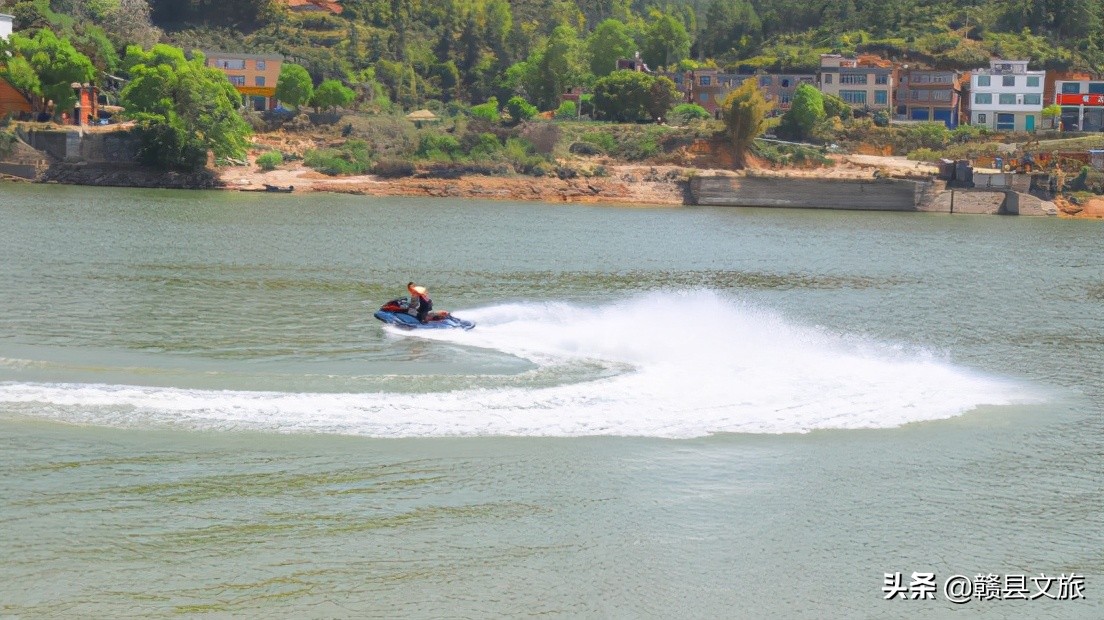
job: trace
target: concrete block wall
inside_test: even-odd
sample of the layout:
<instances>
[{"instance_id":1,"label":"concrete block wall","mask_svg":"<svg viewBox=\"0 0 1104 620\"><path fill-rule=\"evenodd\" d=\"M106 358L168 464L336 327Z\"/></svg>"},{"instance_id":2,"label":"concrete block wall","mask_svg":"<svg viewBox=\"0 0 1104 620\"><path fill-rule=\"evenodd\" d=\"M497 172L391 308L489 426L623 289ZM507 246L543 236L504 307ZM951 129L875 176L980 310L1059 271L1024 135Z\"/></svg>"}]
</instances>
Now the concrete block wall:
<instances>
[{"instance_id":1,"label":"concrete block wall","mask_svg":"<svg viewBox=\"0 0 1104 620\"><path fill-rule=\"evenodd\" d=\"M894 179L829 179L741 176L703 176L692 179L690 185L691 194L695 203L701 205L808 208L891 211L915 211L923 191L922 182Z\"/></svg>"}]
</instances>

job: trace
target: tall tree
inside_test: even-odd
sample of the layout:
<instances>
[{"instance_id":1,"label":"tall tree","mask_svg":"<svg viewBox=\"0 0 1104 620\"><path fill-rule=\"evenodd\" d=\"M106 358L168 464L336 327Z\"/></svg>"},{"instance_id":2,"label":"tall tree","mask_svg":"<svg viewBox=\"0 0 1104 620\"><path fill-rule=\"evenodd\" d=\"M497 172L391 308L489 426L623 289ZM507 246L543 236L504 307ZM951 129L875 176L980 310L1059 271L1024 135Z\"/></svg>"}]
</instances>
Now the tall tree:
<instances>
[{"instance_id":1,"label":"tall tree","mask_svg":"<svg viewBox=\"0 0 1104 620\"><path fill-rule=\"evenodd\" d=\"M243 157L250 129L238 111L243 100L223 71L205 66L206 59L201 53L188 60L180 49L165 45L158 45L147 52L135 46L128 49L124 65L128 67L129 81L120 94L128 116L138 121L138 131L142 138L141 155L147 163L170 168L197 169L205 164L207 150L212 151L216 157Z\"/></svg>"},{"instance_id":2,"label":"tall tree","mask_svg":"<svg viewBox=\"0 0 1104 620\"><path fill-rule=\"evenodd\" d=\"M726 97L722 107L726 132L733 147L734 160L739 168L746 164L746 153L752 142L765 131L767 115L772 106L765 99L755 79L748 79Z\"/></svg>"},{"instance_id":3,"label":"tall tree","mask_svg":"<svg viewBox=\"0 0 1104 620\"><path fill-rule=\"evenodd\" d=\"M665 66L676 64L683 59L688 58L691 44L690 37L682 21L669 14L661 14L654 12L652 22L645 30L643 36L643 47L642 54L646 63L653 69Z\"/></svg>"},{"instance_id":4,"label":"tall tree","mask_svg":"<svg viewBox=\"0 0 1104 620\"><path fill-rule=\"evenodd\" d=\"M790 108L783 116L779 129L779 133L791 138L801 140L807 139L816 125L827 116L822 93L810 84L801 84L795 91Z\"/></svg>"},{"instance_id":5,"label":"tall tree","mask_svg":"<svg viewBox=\"0 0 1104 620\"><path fill-rule=\"evenodd\" d=\"M38 77L39 91L31 90L30 94L41 95L44 99L51 100L56 104L57 110L71 109L76 101L76 96L71 86L72 82L87 83L92 81L95 75L95 69L89 58L75 49L68 39L58 37L51 29L41 28L31 38L16 31L10 35L9 43L13 54L23 58ZM26 86L33 86L33 82L23 77L20 81ZM20 64L17 69L24 72L25 68Z\"/></svg>"},{"instance_id":6,"label":"tall tree","mask_svg":"<svg viewBox=\"0 0 1104 620\"><path fill-rule=\"evenodd\" d=\"M291 63L283 63L276 87L276 96L279 100L296 108L308 103L312 98L314 90L311 76L304 67Z\"/></svg>"},{"instance_id":7,"label":"tall tree","mask_svg":"<svg viewBox=\"0 0 1104 620\"><path fill-rule=\"evenodd\" d=\"M590 71L595 77L603 77L613 72L616 68L616 61L621 58L632 58L638 48L628 27L623 23L615 19L606 19L591 33L586 42Z\"/></svg>"}]
</instances>

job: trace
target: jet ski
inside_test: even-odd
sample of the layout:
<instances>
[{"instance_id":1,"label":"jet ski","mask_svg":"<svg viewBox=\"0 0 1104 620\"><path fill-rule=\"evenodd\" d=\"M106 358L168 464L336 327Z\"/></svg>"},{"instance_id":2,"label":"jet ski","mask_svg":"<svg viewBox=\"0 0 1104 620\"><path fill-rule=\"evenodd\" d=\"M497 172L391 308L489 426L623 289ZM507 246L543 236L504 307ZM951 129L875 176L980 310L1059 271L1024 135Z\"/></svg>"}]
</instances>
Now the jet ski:
<instances>
[{"instance_id":1,"label":"jet ski","mask_svg":"<svg viewBox=\"0 0 1104 620\"><path fill-rule=\"evenodd\" d=\"M475 327L475 323L456 317L445 311L432 311L428 313L425 323L420 323L415 316L408 313L409 299L405 297L389 301L373 314L379 321L406 329L453 329L457 328L469 330Z\"/></svg>"}]
</instances>

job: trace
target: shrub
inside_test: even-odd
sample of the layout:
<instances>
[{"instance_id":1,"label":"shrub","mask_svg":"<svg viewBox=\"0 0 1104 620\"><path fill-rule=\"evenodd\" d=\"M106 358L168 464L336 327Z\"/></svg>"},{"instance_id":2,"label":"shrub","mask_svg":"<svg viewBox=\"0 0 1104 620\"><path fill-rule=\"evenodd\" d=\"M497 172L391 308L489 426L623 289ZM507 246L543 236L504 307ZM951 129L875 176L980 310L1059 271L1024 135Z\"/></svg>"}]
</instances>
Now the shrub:
<instances>
[{"instance_id":1,"label":"shrub","mask_svg":"<svg viewBox=\"0 0 1104 620\"><path fill-rule=\"evenodd\" d=\"M485 132L478 135L477 141L468 151L469 155L473 157L480 157L484 158L492 156L496 154L501 150L502 146L495 134Z\"/></svg>"},{"instance_id":2,"label":"shrub","mask_svg":"<svg viewBox=\"0 0 1104 620\"><path fill-rule=\"evenodd\" d=\"M373 174L388 178L396 178L412 176L415 172L416 168L414 164L408 160L392 158L378 160L373 166L372 169Z\"/></svg>"},{"instance_id":3,"label":"shrub","mask_svg":"<svg viewBox=\"0 0 1104 620\"><path fill-rule=\"evenodd\" d=\"M578 109L574 101L564 100L557 109L554 114L555 119L560 120L572 120L578 117Z\"/></svg>"},{"instance_id":4,"label":"shrub","mask_svg":"<svg viewBox=\"0 0 1104 620\"><path fill-rule=\"evenodd\" d=\"M602 150L597 145L587 142L575 142L570 145L569 152L581 155L598 155L602 154Z\"/></svg>"},{"instance_id":5,"label":"shrub","mask_svg":"<svg viewBox=\"0 0 1104 620\"><path fill-rule=\"evenodd\" d=\"M318 171L331 176L363 174L371 165L370 154L367 143L361 140L349 140L339 148L320 149L307 151L304 157L304 164Z\"/></svg>"},{"instance_id":6,"label":"shrub","mask_svg":"<svg viewBox=\"0 0 1104 620\"><path fill-rule=\"evenodd\" d=\"M500 115L498 107L498 102L497 98L492 96L485 103L473 106L469 109L474 118L480 118L492 122L500 122Z\"/></svg>"},{"instance_id":7,"label":"shrub","mask_svg":"<svg viewBox=\"0 0 1104 620\"><path fill-rule=\"evenodd\" d=\"M699 119L707 119L712 118L711 114L704 108L700 105L689 103L683 103L674 107L669 114L670 120L676 124L683 125L688 123L692 120Z\"/></svg>"},{"instance_id":8,"label":"shrub","mask_svg":"<svg viewBox=\"0 0 1104 620\"><path fill-rule=\"evenodd\" d=\"M583 135L581 141L595 145L604 153L608 154L614 152L618 146L612 134L606 131L593 131Z\"/></svg>"},{"instance_id":9,"label":"shrub","mask_svg":"<svg viewBox=\"0 0 1104 620\"><path fill-rule=\"evenodd\" d=\"M459 141L451 135L434 133L422 135L416 154L417 156L440 161L443 160L451 160L453 157L461 152Z\"/></svg>"},{"instance_id":10,"label":"shrub","mask_svg":"<svg viewBox=\"0 0 1104 620\"><path fill-rule=\"evenodd\" d=\"M532 118L537 115L538 111L536 107L532 105L523 98L519 96L513 96L507 103L507 110L515 124Z\"/></svg>"},{"instance_id":11,"label":"shrub","mask_svg":"<svg viewBox=\"0 0 1104 620\"><path fill-rule=\"evenodd\" d=\"M268 151L256 157L256 162L257 166L266 171L270 171L284 163L284 160L281 152L277 151Z\"/></svg>"},{"instance_id":12,"label":"shrub","mask_svg":"<svg viewBox=\"0 0 1104 620\"><path fill-rule=\"evenodd\" d=\"M922 147L908 153L907 157L909 160L936 163L941 159L941 154L929 148Z\"/></svg>"}]
</instances>

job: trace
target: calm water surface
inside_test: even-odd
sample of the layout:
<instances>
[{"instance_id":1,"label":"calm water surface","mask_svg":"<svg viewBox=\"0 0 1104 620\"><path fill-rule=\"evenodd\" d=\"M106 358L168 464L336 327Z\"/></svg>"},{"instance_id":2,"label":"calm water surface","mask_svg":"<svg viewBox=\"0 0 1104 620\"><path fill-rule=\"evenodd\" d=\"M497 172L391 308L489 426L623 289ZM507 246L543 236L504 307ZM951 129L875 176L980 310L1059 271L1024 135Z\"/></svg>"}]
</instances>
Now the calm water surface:
<instances>
[{"instance_id":1,"label":"calm water surface","mask_svg":"<svg viewBox=\"0 0 1104 620\"><path fill-rule=\"evenodd\" d=\"M0 615L17 617L246 616L283 617L510 616L814 618L1101 618L1104 603L1104 222L1049 219L705 208L639 208L0 185ZM883 600L884 574L957 574L1085 575L1085 599L1018 601ZM437 306L479 323L472 332L411 334L385 329L370 313L413 279L428 286Z\"/></svg>"}]
</instances>

